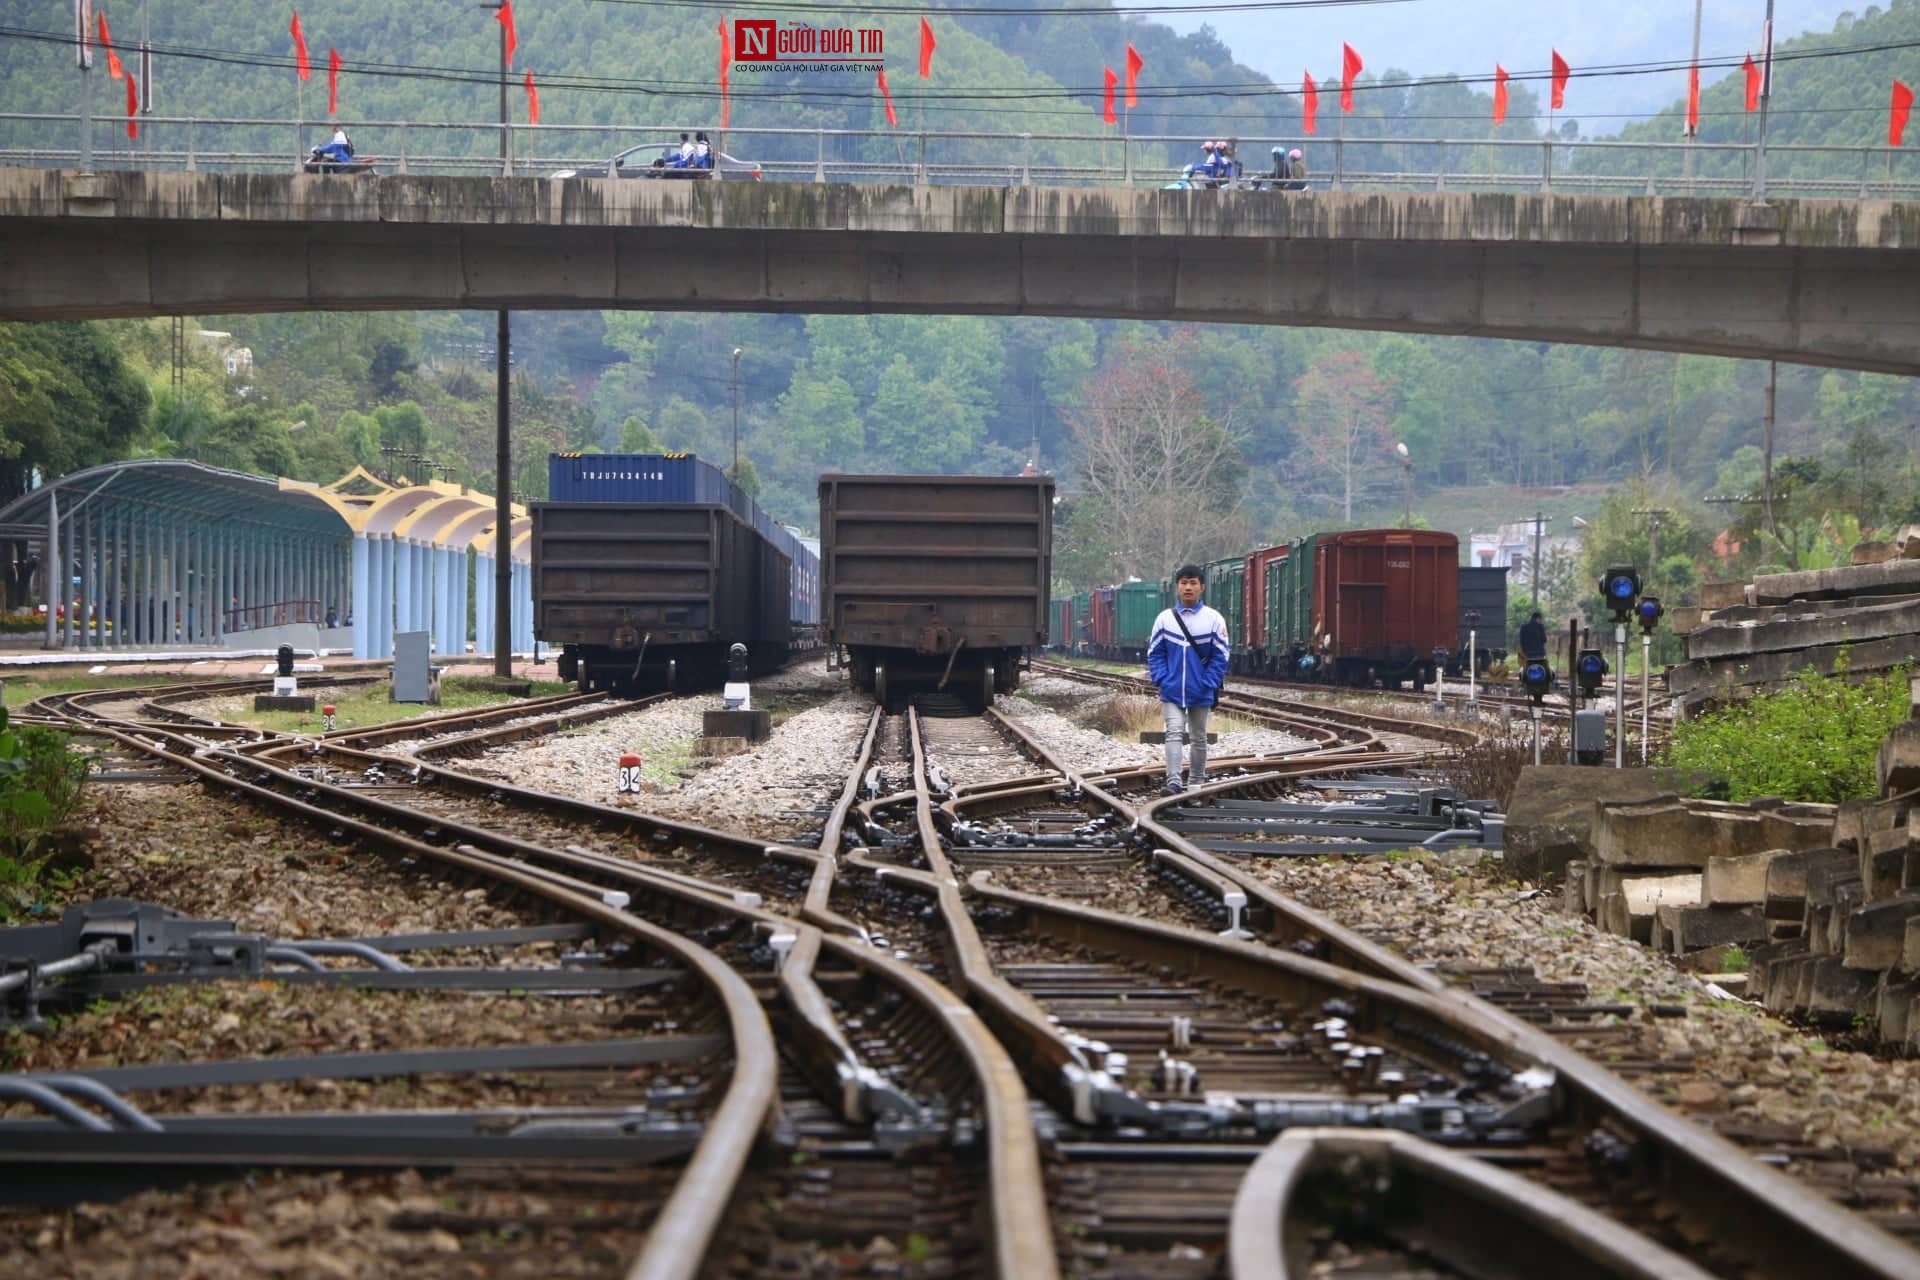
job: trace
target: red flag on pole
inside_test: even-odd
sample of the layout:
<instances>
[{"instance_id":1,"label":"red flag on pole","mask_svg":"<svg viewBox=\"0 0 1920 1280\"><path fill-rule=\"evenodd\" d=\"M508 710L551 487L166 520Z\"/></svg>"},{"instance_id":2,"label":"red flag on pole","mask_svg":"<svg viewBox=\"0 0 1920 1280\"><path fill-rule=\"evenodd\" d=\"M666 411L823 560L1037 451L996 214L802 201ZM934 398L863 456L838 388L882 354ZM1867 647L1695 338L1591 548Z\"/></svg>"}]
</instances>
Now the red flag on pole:
<instances>
[{"instance_id":1,"label":"red flag on pole","mask_svg":"<svg viewBox=\"0 0 1920 1280\"><path fill-rule=\"evenodd\" d=\"M1565 87L1570 76L1570 67L1561 55L1554 49L1551 60L1552 69L1551 108L1558 109L1564 106Z\"/></svg>"},{"instance_id":2,"label":"red flag on pole","mask_svg":"<svg viewBox=\"0 0 1920 1280\"><path fill-rule=\"evenodd\" d=\"M1130 108L1137 106L1137 82L1139 74L1144 68L1144 61L1130 41L1126 48L1125 105Z\"/></svg>"},{"instance_id":3,"label":"red flag on pole","mask_svg":"<svg viewBox=\"0 0 1920 1280\"><path fill-rule=\"evenodd\" d=\"M1509 103L1509 92L1507 86L1509 75L1500 65L1496 63L1495 82L1493 97L1492 120L1496 127L1503 124L1507 114Z\"/></svg>"},{"instance_id":4,"label":"red flag on pole","mask_svg":"<svg viewBox=\"0 0 1920 1280\"><path fill-rule=\"evenodd\" d=\"M719 46L719 82L722 110L721 128L727 128L730 120L730 100L729 96L731 49L731 42L727 21L723 19L718 23Z\"/></svg>"},{"instance_id":5,"label":"red flag on pole","mask_svg":"<svg viewBox=\"0 0 1920 1280\"><path fill-rule=\"evenodd\" d=\"M337 113L337 92L339 75L342 65L342 61L336 49L329 48L328 88L329 96L329 116Z\"/></svg>"},{"instance_id":6,"label":"red flag on pole","mask_svg":"<svg viewBox=\"0 0 1920 1280\"><path fill-rule=\"evenodd\" d=\"M927 19L923 16L920 21L920 37L919 74L920 78L930 78L932 61L937 43L933 32Z\"/></svg>"},{"instance_id":7,"label":"red flag on pole","mask_svg":"<svg viewBox=\"0 0 1920 1280\"><path fill-rule=\"evenodd\" d=\"M1304 134L1312 135L1317 132L1317 118L1318 100L1317 87L1310 73L1303 71L1302 108L1302 124Z\"/></svg>"},{"instance_id":8,"label":"red flag on pole","mask_svg":"<svg viewBox=\"0 0 1920 1280\"><path fill-rule=\"evenodd\" d=\"M1888 139L1888 145L1892 147L1902 147L1904 131L1915 96L1915 91L1901 81L1895 80L1893 84Z\"/></svg>"},{"instance_id":9,"label":"red flag on pole","mask_svg":"<svg viewBox=\"0 0 1920 1280\"><path fill-rule=\"evenodd\" d=\"M539 122L540 113L538 96L533 73L529 68L525 74L525 87L528 99L529 123L536 126Z\"/></svg>"},{"instance_id":10,"label":"red flag on pole","mask_svg":"<svg viewBox=\"0 0 1920 1280\"><path fill-rule=\"evenodd\" d=\"M299 79L306 80L311 77L309 56L298 13L293 11L290 30L295 49L297 74Z\"/></svg>"},{"instance_id":11,"label":"red flag on pole","mask_svg":"<svg viewBox=\"0 0 1920 1280\"><path fill-rule=\"evenodd\" d=\"M1357 76L1364 69L1361 57L1350 45L1343 43L1343 60L1341 106L1344 113L1351 113L1353 109L1352 87Z\"/></svg>"},{"instance_id":12,"label":"red flag on pole","mask_svg":"<svg viewBox=\"0 0 1920 1280\"><path fill-rule=\"evenodd\" d=\"M98 33L98 43L106 50L108 75L114 79L121 79L123 75L123 67L112 46L108 24L103 11L96 14Z\"/></svg>"},{"instance_id":13,"label":"red flag on pole","mask_svg":"<svg viewBox=\"0 0 1920 1280\"><path fill-rule=\"evenodd\" d=\"M1745 74L1745 109L1749 112L1757 111L1761 86L1761 73L1749 52L1743 61L1742 69Z\"/></svg>"},{"instance_id":14,"label":"red flag on pole","mask_svg":"<svg viewBox=\"0 0 1920 1280\"><path fill-rule=\"evenodd\" d=\"M1686 134L1690 137L1697 135L1700 106L1700 87L1699 68L1695 63L1689 69L1686 127Z\"/></svg>"},{"instance_id":15,"label":"red flag on pole","mask_svg":"<svg viewBox=\"0 0 1920 1280\"><path fill-rule=\"evenodd\" d=\"M504 35L504 60L507 65L511 65L517 44L517 39L511 7L510 0L503 0L496 12L496 20L502 24Z\"/></svg>"},{"instance_id":16,"label":"red flag on pole","mask_svg":"<svg viewBox=\"0 0 1920 1280\"><path fill-rule=\"evenodd\" d=\"M127 137L135 140L138 136L138 118L139 98L136 78L128 73L125 77L127 89Z\"/></svg>"},{"instance_id":17,"label":"red flag on pole","mask_svg":"<svg viewBox=\"0 0 1920 1280\"><path fill-rule=\"evenodd\" d=\"M1103 67L1104 77L1103 121L1111 126L1118 123L1115 100L1115 94L1118 77L1111 67Z\"/></svg>"},{"instance_id":18,"label":"red flag on pole","mask_svg":"<svg viewBox=\"0 0 1920 1280\"><path fill-rule=\"evenodd\" d=\"M897 116L883 67L877 71L877 84L884 101L886 116L890 127L897 127Z\"/></svg>"}]
</instances>

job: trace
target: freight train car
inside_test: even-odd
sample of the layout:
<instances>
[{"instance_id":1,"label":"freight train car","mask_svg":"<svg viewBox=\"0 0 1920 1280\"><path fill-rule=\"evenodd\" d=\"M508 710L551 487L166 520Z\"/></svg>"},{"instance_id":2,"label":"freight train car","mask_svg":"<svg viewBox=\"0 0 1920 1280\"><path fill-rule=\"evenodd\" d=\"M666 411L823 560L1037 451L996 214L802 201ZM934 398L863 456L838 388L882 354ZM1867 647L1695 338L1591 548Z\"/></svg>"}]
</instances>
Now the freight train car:
<instances>
[{"instance_id":1,"label":"freight train car","mask_svg":"<svg viewBox=\"0 0 1920 1280\"><path fill-rule=\"evenodd\" d=\"M1266 591L1268 648L1280 645L1293 672L1343 684L1396 686L1406 680L1419 690L1435 679L1453 651L1459 622L1458 539L1451 533L1419 530L1385 529L1313 535L1293 545L1286 558L1269 564Z\"/></svg>"},{"instance_id":2,"label":"freight train car","mask_svg":"<svg viewBox=\"0 0 1920 1280\"><path fill-rule=\"evenodd\" d=\"M536 637L558 648L561 678L577 681L582 690L650 691L715 685L724 678L730 646L746 645L755 675L774 669L818 632L820 592L819 559L800 537L773 520L717 468L689 455L557 454L549 456L550 501L532 504L532 585Z\"/></svg>"},{"instance_id":3,"label":"freight train car","mask_svg":"<svg viewBox=\"0 0 1920 1280\"><path fill-rule=\"evenodd\" d=\"M884 707L899 708L914 689L956 691L977 709L990 705L995 695L1018 688L1020 661L1027 650L1045 643L1050 580L1053 479L1045 476L987 477L825 475L820 481L824 621L828 643L845 648L852 681Z\"/></svg>"},{"instance_id":4,"label":"freight train car","mask_svg":"<svg viewBox=\"0 0 1920 1280\"><path fill-rule=\"evenodd\" d=\"M1220 613L1225 621L1232 655L1232 671L1244 671L1245 667L1241 656L1245 645L1246 625L1245 607L1246 595L1245 582L1246 556L1237 555L1209 562L1203 566L1204 597L1205 603Z\"/></svg>"},{"instance_id":5,"label":"freight train car","mask_svg":"<svg viewBox=\"0 0 1920 1280\"><path fill-rule=\"evenodd\" d=\"M1234 636L1233 664L1235 670L1264 675L1277 671L1282 665L1280 655L1269 642L1268 627L1267 587L1272 566L1286 558L1289 549L1285 544L1261 549L1246 555L1244 574L1244 632Z\"/></svg>"},{"instance_id":6,"label":"freight train car","mask_svg":"<svg viewBox=\"0 0 1920 1280\"><path fill-rule=\"evenodd\" d=\"M1504 657L1508 650L1508 567L1462 567L1460 571L1459 612L1455 651L1448 667L1448 675L1464 676L1469 660L1469 611L1478 612L1478 622L1472 625L1475 632L1474 655L1482 672L1493 662Z\"/></svg>"}]
</instances>

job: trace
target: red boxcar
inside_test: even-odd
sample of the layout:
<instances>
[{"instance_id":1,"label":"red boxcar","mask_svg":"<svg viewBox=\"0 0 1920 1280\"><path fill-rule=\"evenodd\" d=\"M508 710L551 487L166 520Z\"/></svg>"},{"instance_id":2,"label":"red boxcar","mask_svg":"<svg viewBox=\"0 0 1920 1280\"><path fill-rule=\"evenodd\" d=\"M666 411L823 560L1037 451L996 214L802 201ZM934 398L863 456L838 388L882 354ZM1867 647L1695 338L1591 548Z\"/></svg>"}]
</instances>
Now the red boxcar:
<instances>
[{"instance_id":1,"label":"red boxcar","mask_svg":"<svg viewBox=\"0 0 1920 1280\"><path fill-rule=\"evenodd\" d=\"M1115 635L1114 587L1095 589L1091 594L1090 642L1095 653L1109 655L1113 654L1117 643Z\"/></svg>"},{"instance_id":2,"label":"red boxcar","mask_svg":"<svg viewBox=\"0 0 1920 1280\"><path fill-rule=\"evenodd\" d=\"M1319 535L1313 542L1313 617L1321 632L1321 659L1332 663L1346 683L1363 683L1376 679L1391 686L1406 678L1422 689L1454 646L1458 624L1459 565L1457 536L1437 531L1386 529Z\"/></svg>"},{"instance_id":3,"label":"red boxcar","mask_svg":"<svg viewBox=\"0 0 1920 1280\"><path fill-rule=\"evenodd\" d=\"M1231 637L1234 648L1234 664L1237 669L1263 674L1273 669L1280 652L1279 646L1270 647L1268 643L1266 588L1268 566L1274 561L1286 559L1290 548L1285 544L1257 550L1245 558L1243 625L1244 635Z\"/></svg>"}]
</instances>

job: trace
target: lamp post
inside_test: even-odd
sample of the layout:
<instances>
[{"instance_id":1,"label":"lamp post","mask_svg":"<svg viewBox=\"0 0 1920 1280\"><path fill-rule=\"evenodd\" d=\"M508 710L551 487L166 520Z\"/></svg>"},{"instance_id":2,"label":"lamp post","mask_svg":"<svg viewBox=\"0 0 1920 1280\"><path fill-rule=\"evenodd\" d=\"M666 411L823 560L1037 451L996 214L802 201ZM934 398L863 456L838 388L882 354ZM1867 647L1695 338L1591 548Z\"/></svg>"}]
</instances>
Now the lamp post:
<instances>
[{"instance_id":1,"label":"lamp post","mask_svg":"<svg viewBox=\"0 0 1920 1280\"><path fill-rule=\"evenodd\" d=\"M736 485L740 481L739 460L739 370L743 349L735 346L732 350L732 380L731 387L732 409L732 446L733 456L731 477Z\"/></svg>"},{"instance_id":2,"label":"lamp post","mask_svg":"<svg viewBox=\"0 0 1920 1280\"><path fill-rule=\"evenodd\" d=\"M1396 442L1395 451L1403 466L1404 478L1403 489L1405 510L1404 527L1411 529L1411 494L1412 464L1408 446L1403 442Z\"/></svg>"}]
</instances>

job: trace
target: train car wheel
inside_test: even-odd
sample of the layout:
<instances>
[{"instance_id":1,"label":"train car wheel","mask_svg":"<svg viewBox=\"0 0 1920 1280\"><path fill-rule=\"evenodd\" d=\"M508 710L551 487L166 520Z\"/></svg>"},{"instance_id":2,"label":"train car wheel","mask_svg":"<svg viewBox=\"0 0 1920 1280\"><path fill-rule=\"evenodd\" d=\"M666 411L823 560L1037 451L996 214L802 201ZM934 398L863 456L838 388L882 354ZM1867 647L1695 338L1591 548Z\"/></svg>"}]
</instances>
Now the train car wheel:
<instances>
[{"instance_id":1,"label":"train car wheel","mask_svg":"<svg viewBox=\"0 0 1920 1280\"><path fill-rule=\"evenodd\" d=\"M577 662L577 685L580 693L589 693L593 691L589 663L583 658Z\"/></svg>"},{"instance_id":2,"label":"train car wheel","mask_svg":"<svg viewBox=\"0 0 1920 1280\"><path fill-rule=\"evenodd\" d=\"M997 678L995 665L989 664L981 669L974 696L976 712L984 712L992 706L995 699Z\"/></svg>"},{"instance_id":3,"label":"train car wheel","mask_svg":"<svg viewBox=\"0 0 1920 1280\"><path fill-rule=\"evenodd\" d=\"M887 663L883 660L873 663L871 683L875 703L884 712L888 711L889 680Z\"/></svg>"},{"instance_id":4,"label":"train car wheel","mask_svg":"<svg viewBox=\"0 0 1920 1280\"><path fill-rule=\"evenodd\" d=\"M1020 686L1020 670L1018 658L996 666L994 684L996 692L1005 694L1015 692Z\"/></svg>"},{"instance_id":5,"label":"train car wheel","mask_svg":"<svg viewBox=\"0 0 1920 1280\"><path fill-rule=\"evenodd\" d=\"M665 670L665 689L669 692L675 691L678 686L678 668L677 659L668 659Z\"/></svg>"}]
</instances>

